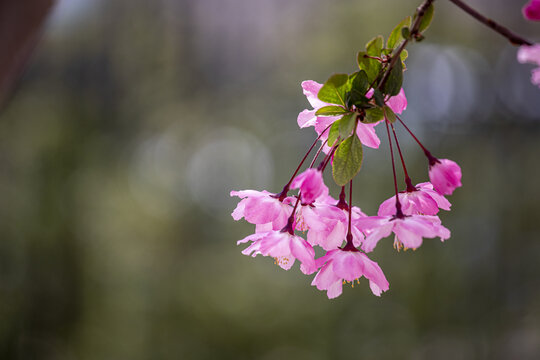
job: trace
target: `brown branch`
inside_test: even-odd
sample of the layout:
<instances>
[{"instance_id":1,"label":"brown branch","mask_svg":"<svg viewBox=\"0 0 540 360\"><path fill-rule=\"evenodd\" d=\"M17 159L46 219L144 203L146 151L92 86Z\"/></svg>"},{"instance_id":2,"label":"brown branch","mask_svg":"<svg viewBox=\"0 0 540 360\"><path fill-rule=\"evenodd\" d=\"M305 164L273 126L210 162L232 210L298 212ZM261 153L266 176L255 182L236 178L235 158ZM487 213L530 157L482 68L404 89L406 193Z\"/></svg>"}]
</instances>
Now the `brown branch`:
<instances>
[{"instance_id":1,"label":"brown branch","mask_svg":"<svg viewBox=\"0 0 540 360\"><path fill-rule=\"evenodd\" d=\"M526 45L530 46L534 44L529 41L514 33L507 28L484 16L477 11L461 1L462 0L448 0L453 3L467 13L482 23L495 31L506 38L514 45Z\"/></svg>"},{"instance_id":2,"label":"brown branch","mask_svg":"<svg viewBox=\"0 0 540 360\"><path fill-rule=\"evenodd\" d=\"M411 29L409 38L406 38L392 56L392 58L377 88L377 89L381 90L386 83L389 77L390 73L392 69L395 65L398 60L400 61L400 54L405 48L408 44L410 39L414 37L418 34L419 27L427 9L435 0L425 0L417 9L416 13L416 17Z\"/></svg>"},{"instance_id":3,"label":"brown branch","mask_svg":"<svg viewBox=\"0 0 540 360\"><path fill-rule=\"evenodd\" d=\"M25 67L34 48L40 37L43 25L56 0L0 0L0 110L10 95L15 83L23 72Z\"/></svg>"}]
</instances>

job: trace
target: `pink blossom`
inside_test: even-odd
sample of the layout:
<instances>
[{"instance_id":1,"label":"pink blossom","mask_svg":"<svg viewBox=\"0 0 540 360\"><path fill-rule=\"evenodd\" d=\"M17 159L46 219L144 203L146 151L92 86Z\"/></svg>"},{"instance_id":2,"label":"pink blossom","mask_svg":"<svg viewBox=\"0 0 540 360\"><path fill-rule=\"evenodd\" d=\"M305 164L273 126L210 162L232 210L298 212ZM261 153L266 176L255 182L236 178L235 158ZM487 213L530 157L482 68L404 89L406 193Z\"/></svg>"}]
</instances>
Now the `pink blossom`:
<instances>
[{"instance_id":1,"label":"pink blossom","mask_svg":"<svg viewBox=\"0 0 540 360\"><path fill-rule=\"evenodd\" d=\"M297 229L304 231L308 231L307 236L307 241L313 246L319 245L326 250L333 250L343 245L348 229L348 210L337 207L338 201L330 196L320 196L314 203L306 206L302 206L297 216ZM353 206L352 211L352 223L351 230L353 237L353 244L358 247L364 239L364 233L355 224L354 219L366 216L358 207ZM344 208L348 208L347 204L343 204Z\"/></svg>"},{"instance_id":2,"label":"pink blossom","mask_svg":"<svg viewBox=\"0 0 540 360\"><path fill-rule=\"evenodd\" d=\"M435 215L439 212L439 208L449 211L451 206L450 202L443 196L433 189L433 185L427 181L416 185L414 191L403 191L398 194L399 200L401 204L401 209L404 215L414 215L418 214ZM379 208L378 215L381 216L396 215L396 207L395 196L392 196L381 204Z\"/></svg>"},{"instance_id":3,"label":"pink blossom","mask_svg":"<svg viewBox=\"0 0 540 360\"><path fill-rule=\"evenodd\" d=\"M434 189L444 195L451 195L456 188L462 186L461 180L462 176L461 169L458 164L451 160L445 159L438 159L429 165L429 177Z\"/></svg>"},{"instance_id":4,"label":"pink blossom","mask_svg":"<svg viewBox=\"0 0 540 360\"><path fill-rule=\"evenodd\" d=\"M293 208L287 204L290 200L282 202L271 193L266 191L244 190L242 191L231 191L230 195L239 197L242 199L232 213L232 217L237 221L243 218L250 223L257 225L257 232L272 230L280 230L285 226Z\"/></svg>"},{"instance_id":5,"label":"pink blossom","mask_svg":"<svg viewBox=\"0 0 540 360\"><path fill-rule=\"evenodd\" d=\"M412 215L399 218L392 216L376 216L360 218L356 220L358 226L364 230L366 237L362 245L362 250L369 252L373 251L379 240L388 236L394 231L395 236L394 245L397 249L404 248L417 249L422 243L422 238L429 238L440 237L442 242L450 237L450 231L442 225L440 220L437 216L421 215Z\"/></svg>"},{"instance_id":6,"label":"pink blossom","mask_svg":"<svg viewBox=\"0 0 540 360\"><path fill-rule=\"evenodd\" d=\"M314 202L317 198L327 196L329 192L328 187L324 183L323 177L321 171L315 169L309 168L294 178L294 179L290 185L291 189L300 189L300 194L301 200L303 204L310 204Z\"/></svg>"},{"instance_id":7,"label":"pink blossom","mask_svg":"<svg viewBox=\"0 0 540 360\"><path fill-rule=\"evenodd\" d=\"M534 85L540 86L540 44L535 44L531 46L522 45L519 49L517 54L517 58L520 63L531 63L537 65L538 67L532 70L531 81Z\"/></svg>"},{"instance_id":8,"label":"pink blossom","mask_svg":"<svg viewBox=\"0 0 540 360\"><path fill-rule=\"evenodd\" d=\"M540 0L531 0L522 8L522 12L524 17L529 20L534 21L540 21Z\"/></svg>"},{"instance_id":9,"label":"pink blossom","mask_svg":"<svg viewBox=\"0 0 540 360\"><path fill-rule=\"evenodd\" d=\"M275 258L275 263L285 270L289 270L297 258L301 263L301 271L305 274L311 274L317 270L314 257L315 253L312 247L302 238L285 231L269 231L267 232L257 233L250 235L243 239L238 241L237 244L245 243L251 241L252 243L241 252L245 255L250 255L254 257L259 254Z\"/></svg>"},{"instance_id":10,"label":"pink blossom","mask_svg":"<svg viewBox=\"0 0 540 360\"><path fill-rule=\"evenodd\" d=\"M330 251L324 256L316 260L317 267L323 266L312 281L312 286L316 286L320 290L326 290L329 299L338 297L342 292L342 286L345 281L350 282L354 285L354 280L358 281L363 276L369 280L370 288L374 295L379 296L385 291L389 290L389 284L384 274L378 264L367 257L364 253L357 251L347 251L339 249L335 249Z\"/></svg>"}]
</instances>

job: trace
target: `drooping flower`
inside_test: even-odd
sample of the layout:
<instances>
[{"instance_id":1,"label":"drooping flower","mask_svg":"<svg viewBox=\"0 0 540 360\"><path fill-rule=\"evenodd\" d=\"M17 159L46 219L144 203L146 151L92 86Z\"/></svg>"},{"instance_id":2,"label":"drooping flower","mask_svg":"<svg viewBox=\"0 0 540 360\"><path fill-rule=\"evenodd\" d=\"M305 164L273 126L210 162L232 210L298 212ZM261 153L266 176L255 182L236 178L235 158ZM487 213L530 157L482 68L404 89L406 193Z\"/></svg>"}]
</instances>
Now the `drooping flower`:
<instances>
[{"instance_id":1,"label":"drooping flower","mask_svg":"<svg viewBox=\"0 0 540 360\"><path fill-rule=\"evenodd\" d=\"M371 252L376 246L379 240L388 236L393 232L395 233L394 246L398 249L404 248L407 249L415 249L421 246L422 242L422 238L429 238L440 237L442 242L450 237L450 231L442 225L438 216L420 215L412 215L403 217L389 216L375 216L359 218L356 222L360 228L364 229L366 236L361 248L366 252Z\"/></svg>"},{"instance_id":2,"label":"drooping flower","mask_svg":"<svg viewBox=\"0 0 540 360\"><path fill-rule=\"evenodd\" d=\"M267 191L244 190L242 191L231 191L229 196L237 196L242 199L232 213L232 217L237 221L243 218L250 223L257 225L257 231L280 230L285 226L293 208L288 203L289 201L282 202L271 193Z\"/></svg>"},{"instance_id":3,"label":"drooping flower","mask_svg":"<svg viewBox=\"0 0 540 360\"><path fill-rule=\"evenodd\" d=\"M538 66L532 70L531 81L534 85L540 86L540 44L535 44L531 46L524 45L520 47L517 54L517 58L520 63L529 63L534 64Z\"/></svg>"},{"instance_id":4,"label":"drooping flower","mask_svg":"<svg viewBox=\"0 0 540 360\"><path fill-rule=\"evenodd\" d=\"M525 18L532 21L540 21L540 0L530 0L522 9L522 13Z\"/></svg>"},{"instance_id":5,"label":"drooping flower","mask_svg":"<svg viewBox=\"0 0 540 360\"><path fill-rule=\"evenodd\" d=\"M389 290L389 284L384 274L378 264L370 259L363 253L359 251L348 251L340 249L336 249L330 251L324 256L316 260L317 267L322 267L319 271L312 282L312 286L316 286L320 290L326 290L329 299L338 297L342 292L342 286L344 282L350 282L354 285L354 281L359 281L362 276L369 280L370 288L374 295L379 296L385 291Z\"/></svg>"},{"instance_id":6,"label":"drooping flower","mask_svg":"<svg viewBox=\"0 0 540 360\"><path fill-rule=\"evenodd\" d=\"M398 194L399 200L401 204L401 210L404 215L414 215L418 214L431 215L435 215L439 212L439 208L445 210L449 211L451 206L450 202L442 195L433 189L433 185L429 182L425 182L416 185L414 191L403 191ZM396 203L395 196L392 196L381 204L378 211L378 216L387 216L396 214Z\"/></svg>"},{"instance_id":7,"label":"drooping flower","mask_svg":"<svg viewBox=\"0 0 540 360\"><path fill-rule=\"evenodd\" d=\"M238 241L237 244L252 242L247 248L241 252L245 255L250 255L254 257L260 254L264 256L269 256L275 258L275 263L285 270L289 270L297 258L301 263L301 271L305 274L311 274L317 270L314 257L315 253L312 247L302 238L286 231L269 231L250 235L243 239Z\"/></svg>"},{"instance_id":8,"label":"drooping flower","mask_svg":"<svg viewBox=\"0 0 540 360\"><path fill-rule=\"evenodd\" d=\"M290 185L291 189L300 189L300 194L301 200L303 204L310 204L314 202L317 198L327 196L329 193L328 187L324 183L322 172L316 169L309 168L300 174L296 176Z\"/></svg>"},{"instance_id":9,"label":"drooping flower","mask_svg":"<svg viewBox=\"0 0 540 360\"><path fill-rule=\"evenodd\" d=\"M429 173L429 177L434 189L444 195L451 195L456 188L462 186L461 180L462 174L461 169L457 163L451 160L445 159L434 159L430 160Z\"/></svg>"},{"instance_id":10,"label":"drooping flower","mask_svg":"<svg viewBox=\"0 0 540 360\"><path fill-rule=\"evenodd\" d=\"M298 212L299 224L298 228L303 231L307 231L307 241L313 246L317 245L326 250L333 250L343 245L348 229L348 206L344 202L342 206L338 206L338 201L330 196L320 197L314 204L307 206L302 206ZM356 225L354 220L351 225L351 232L353 236L353 244L358 247L364 239L364 234ZM360 217L366 216L357 206L352 206L352 220L356 219Z\"/></svg>"}]
</instances>

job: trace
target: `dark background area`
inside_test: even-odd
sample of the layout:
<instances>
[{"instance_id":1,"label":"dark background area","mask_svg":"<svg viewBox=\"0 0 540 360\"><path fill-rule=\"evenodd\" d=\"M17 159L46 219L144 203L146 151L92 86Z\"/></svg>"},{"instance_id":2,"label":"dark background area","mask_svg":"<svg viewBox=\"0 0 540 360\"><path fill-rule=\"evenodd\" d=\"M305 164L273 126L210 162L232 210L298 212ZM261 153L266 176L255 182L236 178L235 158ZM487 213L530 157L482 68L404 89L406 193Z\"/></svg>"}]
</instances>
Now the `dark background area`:
<instances>
[{"instance_id":1,"label":"dark background area","mask_svg":"<svg viewBox=\"0 0 540 360\"><path fill-rule=\"evenodd\" d=\"M540 90L529 83L531 66L516 63L516 48L446 1L437 1L435 18L423 42L410 45L404 87L410 104L403 118L436 156L456 160L463 169L463 185L450 199L453 211L439 214L453 236L444 243L428 238L419 250L396 253L390 239L383 240L371 257L382 266L391 288L380 299L372 295L365 280L333 301L310 285L313 276L303 276L297 267L285 272L266 258L243 257L235 242L253 231L253 226L229 217L236 203L228 191L243 189L280 190L313 140L313 129L298 130L295 116L308 105L299 83L309 78L323 83L331 73L355 71L355 55L372 36L387 34L404 17L413 13L420 0L191 0L119 1L63 0L57 4L27 68L0 115L0 359L536 359L540 358L540 195L539 180ZM366 149L363 168L355 185L355 203L371 216L393 190L388 148L380 128L381 150ZM540 23L526 23L520 11L524 1L472 0L468 3L532 40L540 40ZM427 160L401 127L398 131L413 181L427 181Z\"/></svg>"}]
</instances>

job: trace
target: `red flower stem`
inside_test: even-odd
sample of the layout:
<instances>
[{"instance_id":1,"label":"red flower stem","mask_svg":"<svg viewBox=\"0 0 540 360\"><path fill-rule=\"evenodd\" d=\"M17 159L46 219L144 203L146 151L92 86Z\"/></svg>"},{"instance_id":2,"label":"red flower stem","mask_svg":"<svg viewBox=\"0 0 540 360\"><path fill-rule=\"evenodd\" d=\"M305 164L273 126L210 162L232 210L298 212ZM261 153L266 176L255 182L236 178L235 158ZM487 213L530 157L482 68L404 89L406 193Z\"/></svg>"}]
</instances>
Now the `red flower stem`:
<instances>
[{"instance_id":1,"label":"red flower stem","mask_svg":"<svg viewBox=\"0 0 540 360\"><path fill-rule=\"evenodd\" d=\"M329 153L321 163L319 164L318 169L319 170L323 173L325 169L332 157L334 153L338 146L337 144L335 145L334 145Z\"/></svg>"},{"instance_id":2,"label":"red flower stem","mask_svg":"<svg viewBox=\"0 0 540 360\"><path fill-rule=\"evenodd\" d=\"M401 206L398 195L398 191L396 173L394 160L393 149L388 122L389 121L385 121L387 132L390 149L391 158L393 174L395 192L396 204L396 215L394 215L398 218L403 218L403 214L401 210Z\"/></svg>"},{"instance_id":3,"label":"red flower stem","mask_svg":"<svg viewBox=\"0 0 540 360\"><path fill-rule=\"evenodd\" d=\"M425 155L428 159L430 167L431 165L432 167L435 163L440 162L437 158L432 155L429 150L426 149L423 145L407 126L400 117L396 114L395 115L396 117L409 133L422 149L423 150Z\"/></svg>"},{"instance_id":4,"label":"red flower stem","mask_svg":"<svg viewBox=\"0 0 540 360\"><path fill-rule=\"evenodd\" d=\"M534 44L529 41L514 33L507 28L488 18L483 15L460 0L448 0L470 15L480 22L487 26L493 30L509 40L511 44L520 46L521 45L526 45L530 46Z\"/></svg>"},{"instance_id":5,"label":"red flower stem","mask_svg":"<svg viewBox=\"0 0 540 360\"><path fill-rule=\"evenodd\" d=\"M320 153L324 147L327 143L328 140L325 140L321 146L318 150L313 159L309 167L310 168L312 168L314 164Z\"/></svg>"},{"instance_id":6,"label":"red flower stem","mask_svg":"<svg viewBox=\"0 0 540 360\"><path fill-rule=\"evenodd\" d=\"M277 198L281 201L283 201L287 195L291 183L295 177L310 153L316 144L317 142L325 132L329 129L331 125L330 125L326 127L316 139L311 146L307 152L304 156L300 163L291 177L289 181L283 188L281 192L275 196Z\"/></svg>"},{"instance_id":7,"label":"red flower stem","mask_svg":"<svg viewBox=\"0 0 540 360\"><path fill-rule=\"evenodd\" d=\"M349 212L348 227L347 238L346 236L347 242L347 246L354 246L353 243L353 239L351 230L352 216L352 180L351 178L349 189Z\"/></svg>"},{"instance_id":8,"label":"red flower stem","mask_svg":"<svg viewBox=\"0 0 540 360\"><path fill-rule=\"evenodd\" d=\"M416 189L412 184L412 182L408 174L407 170L402 153L395 130L393 124L390 124L396 144L400 158L404 172L405 181L407 189L407 193L408 192L416 191Z\"/></svg>"}]
</instances>

